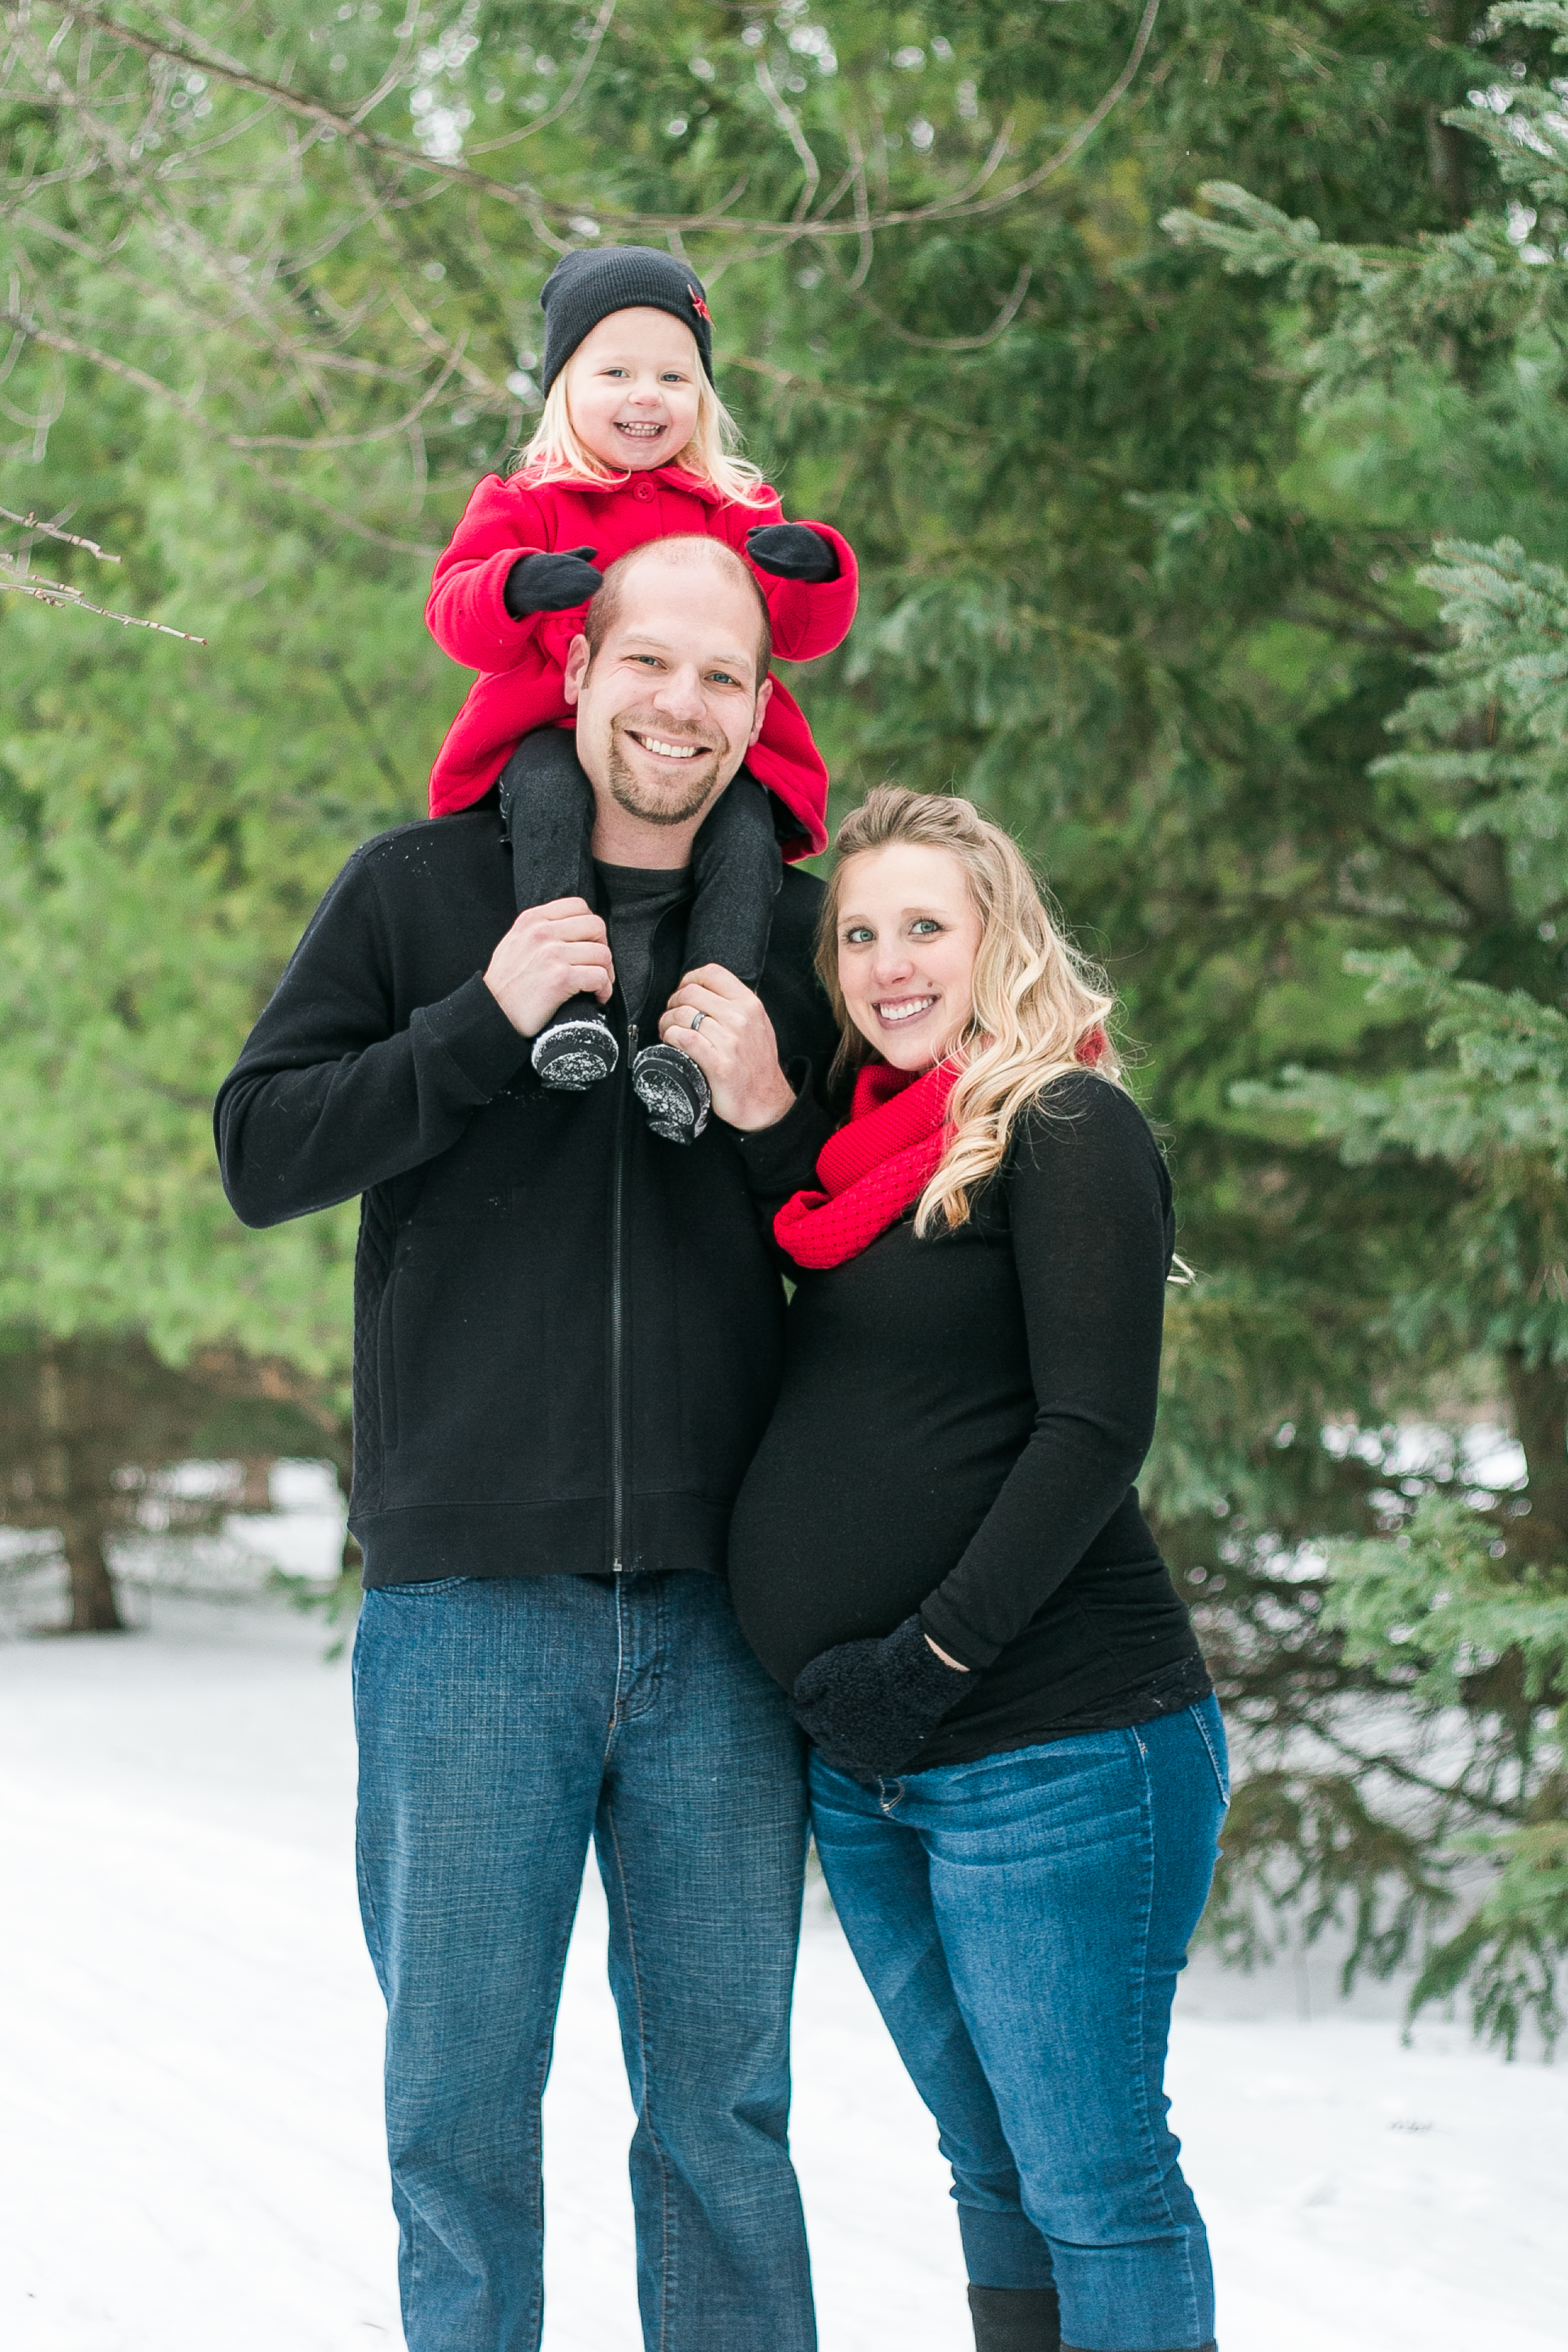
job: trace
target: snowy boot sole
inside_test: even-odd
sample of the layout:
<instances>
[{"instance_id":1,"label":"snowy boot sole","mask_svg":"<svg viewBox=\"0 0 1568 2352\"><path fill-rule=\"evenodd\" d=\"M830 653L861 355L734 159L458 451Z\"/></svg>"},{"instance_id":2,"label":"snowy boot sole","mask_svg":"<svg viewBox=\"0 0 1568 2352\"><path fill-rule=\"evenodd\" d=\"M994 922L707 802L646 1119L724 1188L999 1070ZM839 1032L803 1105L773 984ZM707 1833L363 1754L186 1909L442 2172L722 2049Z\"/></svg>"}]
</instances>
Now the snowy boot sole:
<instances>
[{"instance_id":1,"label":"snowy boot sole","mask_svg":"<svg viewBox=\"0 0 1568 2352\"><path fill-rule=\"evenodd\" d=\"M685 1144L694 1141L706 1129L712 1108L711 1091L705 1075L693 1058L676 1047L663 1044L645 1048L634 1057L632 1083L653 1132L665 1139Z\"/></svg>"},{"instance_id":2,"label":"snowy boot sole","mask_svg":"<svg viewBox=\"0 0 1568 2352\"><path fill-rule=\"evenodd\" d=\"M585 1019L576 1019L556 1024L538 1034L531 1049L530 1061L543 1086L553 1090L583 1091L612 1074L619 1062L619 1045L606 1023Z\"/></svg>"}]
</instances>

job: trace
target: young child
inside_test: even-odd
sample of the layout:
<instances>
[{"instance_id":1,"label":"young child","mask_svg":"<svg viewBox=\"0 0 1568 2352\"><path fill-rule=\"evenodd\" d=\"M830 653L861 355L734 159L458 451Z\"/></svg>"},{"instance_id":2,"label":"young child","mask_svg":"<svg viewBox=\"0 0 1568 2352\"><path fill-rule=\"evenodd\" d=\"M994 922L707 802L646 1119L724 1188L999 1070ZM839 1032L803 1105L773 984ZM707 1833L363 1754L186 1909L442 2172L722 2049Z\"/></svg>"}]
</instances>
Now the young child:
<instances>
[{"instance_id":1,"label":"young child","mask_svg":"<svg viewBox=\"0 0 1568 2352\"><path fill-rule=\"evenodd\" d=\"M654 249L623 247L567 254L545 284L544 413L515 474L482 479L434 574L426 623L447 655L479 672L431 772L432 816L473 806L498 779L520 909L570 896L595 897L590 859L592 796L575 757L562 667L607 563L643 543L674 534L711 534L750 561L768 606L775 652L784 659L811 659L841 643L855 613L858 573L849 543L825 524L785 523L778 496L753 467L729 454L737 436L712 383L711 322L702 284L684 263ZM782 861L823 848L828 776L800 708L775 678L758 740L696 835L686 967L717 961L751 987L762 970ZM534 1043L530 1057L545 1086L579 1090L611 1074L620 1049L595 998L571 999ZM703 1130L712 1103L702 1070L678 1047L656 1043L635 1055L632 1081L657 1134L688 1142Z\"/></svg>"}]
</instances>

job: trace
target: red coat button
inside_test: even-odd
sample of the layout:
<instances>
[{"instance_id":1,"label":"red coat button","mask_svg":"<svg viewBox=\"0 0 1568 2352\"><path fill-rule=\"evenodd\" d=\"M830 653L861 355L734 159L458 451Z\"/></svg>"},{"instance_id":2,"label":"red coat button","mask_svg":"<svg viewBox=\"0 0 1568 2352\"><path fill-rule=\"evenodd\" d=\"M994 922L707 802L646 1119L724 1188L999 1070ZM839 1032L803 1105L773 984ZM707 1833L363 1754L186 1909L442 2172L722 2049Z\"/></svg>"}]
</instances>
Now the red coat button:
<instances>
[{"instance_id":1,"label":"red coat button","mask_svg":"<svg viewBox=\"0 0 1568 2352\"><path fill-rule=\"evenodd\" d=\"M633 496L640 500L646 501L651 500L655 495L653 485L645 480L639 480L633 484Z\"/></svg>"}]
</instances>

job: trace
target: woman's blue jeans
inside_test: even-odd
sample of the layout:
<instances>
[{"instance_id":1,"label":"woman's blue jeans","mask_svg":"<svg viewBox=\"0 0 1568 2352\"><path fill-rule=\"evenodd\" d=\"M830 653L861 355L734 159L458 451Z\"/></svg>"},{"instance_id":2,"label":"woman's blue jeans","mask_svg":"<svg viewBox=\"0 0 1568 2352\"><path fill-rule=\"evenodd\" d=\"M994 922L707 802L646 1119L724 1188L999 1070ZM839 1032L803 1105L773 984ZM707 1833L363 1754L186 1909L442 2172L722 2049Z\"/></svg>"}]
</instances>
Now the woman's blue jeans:
<instances>
[{"instance_id":1,"label":"woman's blue jeans","mask_svg":"<svg viewBox=\"0 0 1568 2352\"><path fill-rule=\"evenodd\" d=\"M916 2087L939 2124L972 2284L995 2289L1057 2288L1064 2345L1094 2352L1190 2352L1214 2336L1213 2288L1206 2231L1181 2170L1162 2084L1175 1984L1208 1892L1228 1793L1226 1742L1212 1696L1179 1713L1128 1728L1082 1735L865 1787L811 1756L812 1825L826 1882L857 1959Z\"/></svg>"}]
</instances>

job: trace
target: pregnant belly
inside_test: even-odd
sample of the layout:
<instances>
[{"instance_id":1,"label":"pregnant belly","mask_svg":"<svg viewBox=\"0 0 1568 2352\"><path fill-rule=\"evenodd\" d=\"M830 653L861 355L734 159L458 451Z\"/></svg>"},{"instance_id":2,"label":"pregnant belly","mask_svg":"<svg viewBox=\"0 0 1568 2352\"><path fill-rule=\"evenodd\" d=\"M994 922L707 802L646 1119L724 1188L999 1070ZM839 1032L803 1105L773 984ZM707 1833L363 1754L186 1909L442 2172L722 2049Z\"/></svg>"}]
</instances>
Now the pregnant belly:
<instances>
[{"instance_id":1,"label":"pregnant belly","mask_svg":"<svg viewBox=\"0 0 1568 2352\"><path fill-rule=\"evenodd\" d=\"M777 1423L742 1488L732 1520L729 1578L734 1602L746 1636L768 1671L788 1689L808 1660L841 1642L884 1635L917 1608L956 1562L988 1508L1006 1474L1006 1465L970 1465L933 1483L928 1463L918 1478L912 1465L880 1457L873 1465L801 1472L800 1454L777 1441Z\"/></svg>"}]
</instances>

